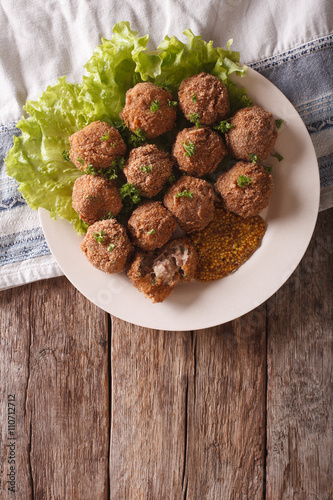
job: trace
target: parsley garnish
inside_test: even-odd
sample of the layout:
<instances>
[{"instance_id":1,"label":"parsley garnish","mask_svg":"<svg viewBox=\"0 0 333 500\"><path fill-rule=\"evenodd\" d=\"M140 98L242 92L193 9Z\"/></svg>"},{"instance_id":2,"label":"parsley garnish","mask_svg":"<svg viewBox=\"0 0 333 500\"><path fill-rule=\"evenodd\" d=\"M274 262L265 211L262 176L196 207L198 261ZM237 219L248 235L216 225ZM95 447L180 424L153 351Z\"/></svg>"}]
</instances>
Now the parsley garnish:
<instances>
[{"instance_id":1,"label":"parsley garnish","mask_svg":"<svg viewBox=\"0 0 333 500\"><path fill-rule=\"evenodd\" d=\"M140 191L133 185L129 183L123 184L120 188L119 192L124 204L124 211L126 212L132 210L133 206L139 203L140 203L141 199Z\"/></svg>"},{"instance_id":2,"label":"parsley garnish","mask_svg":"<svg viewBox=\"0 0 333 500\"><path fill-rule=\"evenodd\" d=\"M184 190L183 191L176 194L176 198L180 198L183 197L192 199L193 197L193 191L189 191L189 193L186 189Z\"/></svg>"},{"instance_id":3,"label":"parsley garnish","mask_svg":"<svg viewBox=\"0 0 333 500\"><path fill-rule=\"evenodd\" d=\"M152 102L150 106L150 111L153 112L158 111L156 110L160 109L160 104L158 100L156 100Z\"/></svg>"},{"instance_id":4,"label":"parsley garnish","mask_svg":"<svg viewBox=\"0 0 333 500\"><path fill-rule=\"evenodd\" d=\"M200 127L200 118L198 114L199 113L190 113L188 117L190 122L191 122L195 124L197 128Z\"/></svg>"},{"instance_id":5,"label":"parsley garnish","mask_svg":"<svg viewBox=\"0 0 333 500\"><path fill-rule=\"evenodd\" d=\"M189 157L193 156L195 153L195 146L193 142L189 141L187 145L184 140L182 143L185 151L184 156Z\"/></svg>"},{"instance_id":6,"label":"parsley garnish","mask_svg":"<svg viewBox=\"0 0 333 500\"><path fill-rule=\"evenodd\" d=\"M110 252L114 249L115 245L114 243L110 243L108 247L108 251Z\"/></svg>"},{"instance_id":7,"label":"parsley garnish","mask_svg":"<svg viewBox=\"0 0 333 500\"><path fill-rule=\"evenodd\" d=\"M251 153L248 155L249 157L252 161L252 163L257 163L258 161L258 156L253 153Z\"/></svg>"},{"instance_id":8,"label":"parsley garnish","mask_svg":"<svg viewBox=\"0 0 333 500\"><path fill-rule=\"evenodd\" d=\"M156 233L155 229L150 229L152 230L148 231L148 235L152 235Z\"/></svg>"},{"instance_id":9,"label":"parsley garnish","mask_svg":"<svg viewBox=\"0 0 333 500\"><path fill-rule=\"evenodd\" d=\"M275 120L275 121L277 129L280 129L281 126L284 121L283 119L279 119Z\"/></svg>"},{"instance_id":10,"label":"parsley garnish","mask_svg":"<svg viewBox=\"0 0 333 500\"><path fill-rule=\"evenodd\" d=\"M108 214L101 219L104 220L113 219L115 216L111 213L113 212L108 212Z\"/></svg>"},{"instance_id":11,"label":"parsley garnish","mask_svg":"<svg viewBox=\"0 0 333 500\"><path fill-rule=\"evenodd\" d=\"M77 160L83 167L84 164L84 160L78 157L77 156Z\"/></svg>"},{"instance_id":12,"label":"parsley garnish","mask_svg":"<svg viewBox=\"0 0 333 500\"><path fill-rule=\"evenodd\" d=\"M104 141L108 139L109 138L110 128L107 133L99 139L102 141ZM114 145L113 146L114 148Z\"/></svg>"},{"instance_id":13,"label":"parsley garnish","mask_svg":"<svg viewBox=\"0 0 333 500\"><path fill-rule=\"evenodd\" d=\"M284 158L283 156L278 153L274 153L276 154L271 154L271 156L277 158L279 162L283 160Z\"/></svg>"},{"instance_id":14,"label":"parsley garnish","mask_svg":"<svg viewBox=\"0 0 333 500\"><path fill-rule=\"evenodd\" d=\"M102 230L101 230L98 232L93 233L93 235L98 243L99 244L101 244L103 240L104 235L105 237L105 232Z\"/></svg>"},{"instance_id":15,"label":"parsley garnish","mask_svg":"<svg viewBox=\"0 0 333 500\"><path fill-rule=\"evenodd\" d=\"M136 129L135 134L132 133L129 128L125 125L124 121L119 121L114 123L114 127L118 130L124 140L130 148L137 147L141 146L145 141L146 137L144 133L140 129Z\"/></svg>"},{"instance_id":16,"label":"parsley garnish","mask_svg":"<svg viewBox=\"0 0 333 500\"><path fill-rule=\"evenodd\" d=\"M249 131L248 131L246 136L246 140L248 140L249 136Z\"/></svg>"},{"instance_id":17,"label":"parsley garnish","mask_svg":"<svg viewBox=\"0 0 333 500\"><path fill-rule=\"evenodd\" d=\"M66 161L69 161L70 160L69 155L69 151L65 150L62 152L63 159Z\"/></svg>"},{"instance_id":18,"label":"parsley garnish","mask_svg":"<svg viewBox=\"0 0 333 500\"><path fill-rule=\"evenodd\" d=\"M135 134L131 134L130 138L129 139L130 144L134 147L136 147L140 146L144 143L146 139L146 135L145 134L141 129L137 128L135 131Z\"/></svg>"},{"instance_id":19,"label":"parsley garnish","mask_svg":"<svg viewBox=\"0 0 333 500\"><path fill-rule=\"evenodd\" d=\"M176 181L176 177L173 173L168 179L168 183L171 184L172 184Z\"/></svg>"},{"instance_id":20,"label":"parsley garnish","mask_svg":"<svg viewBox=\"0 0 333 500\"><path fill-rule=\"evenodd\" d=\"M228 120L223 120L218 123L213 125L212 126L213 129L225 134L233 128L234 128L234 124L233 126Z\"/></svg>"},{"instance_id":21,"label":"parsley garnish","mask_svg":"<svg viewBox=\"0 0 333 500\"><path fill-rule=\"evenodd\" d=\"M193 94L191 98L193 102L197 103L197 98L196 94Z\"/></svg>"},{"instance_id":22,"label":"parsley garnish","mask_svg":"<svg viewBox=\"0 0 333 500\"><path fill-rule=\"evenodd\" d=\"M245 175L240 175L237 180L237 182L238 186L242 188L248 185L252 182L253 178L251 176L250 178Z\"/></svg>"},{"instance_id":23,"label":"parsley garnish","mask_svg":"<svg viewBox=\"0 0 333 500\"><path fill-rule=\"evenodd\" d=\"M169 99L167 101L168 104L171 109L175 108L178 104L178 102L177 101L173 101Z\"/></svg>"},{"instance_id":24,"label":"parsley garnish","mask_svg":"<svg viewBox=\"0 0 333 500\"><path fill-rule=\"evenodd\" d=\"M270 166L264 166L264 169L269 173L273 172L272 171L272 168L274 167Z\"/></svg>"},{"instance_id":25,"label":"parsley garnish","mask_svg":"<svg viewBox=\"0 0 333 500\"><path fill-rule=\"evenodd\" d=\"M142 166L141 165L140 170L146 173L148 173L152 171L152 166L150 165L145 165L147 166Z\"/></svg>"}]
</instances>

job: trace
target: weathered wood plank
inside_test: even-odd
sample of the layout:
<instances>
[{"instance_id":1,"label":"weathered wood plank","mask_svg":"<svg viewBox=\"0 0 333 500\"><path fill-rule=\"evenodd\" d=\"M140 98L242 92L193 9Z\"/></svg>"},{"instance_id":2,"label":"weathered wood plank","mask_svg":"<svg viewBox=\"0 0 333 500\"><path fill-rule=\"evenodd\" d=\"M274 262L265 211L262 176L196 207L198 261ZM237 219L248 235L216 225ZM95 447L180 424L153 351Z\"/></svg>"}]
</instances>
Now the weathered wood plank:
<instances>
[{"instance_id":1,"label":"weathered wood plank","mask_svg":"<svg viewBox=\"0 0 333 500\"><path fill-rule=\"evenodd\" d=\"M112 323L112 413L110 459L110 496L111 500L128 499L181 499L182 495L186 434L186 418L188 363L191 356L191 335L187 333L179 333L147 330L113 318Z\"/></svg>"},{"instance_id":2,"label":"weathered wood plank","mask_svg":"<svg viewBox=\"0 0 333 500\"><path fill-rule=\"evenodd\" d=\"M88 301L63 277L0 293L2 355L0 360L3 403L8 393L15 392L17 423L17 450L16 499L36 498L41 499L104 499L108 497L108 479L107 474L109 437L108 398L108 332L107 315ZM8 471L7 452L1 445L4 471ZM4 445L7 435L3 434L2 438Z\"/></svg>"},{"instance_id":3,"label":"weathered wood plank","mask_svg":"<svg viewBox=\"0 0 333 500\"><path fill-rule=\"evenodd\" d=\"M110 470L111 499L214 499L262 498L263 483L265 427L265 374L266 370L265 307L263 306L241 319L222 327L193 333L161 332L147 330L113 319L112 348L112 424Z\"/></svg>"},{"instance_id":4,"label":"weathered wood plank","mask_svg":"<svg viewBox=\"0 0 333 500\"><path fill-rule=\"evenodd\" d=\"M313 239L300 265L287 283L268 303L268 401L267 406L268 422L267 449L267 499L272 500L302 499L313 500L331 500L333 496L333 338L332 326L333 282L332 276L333 268L333 210L320 213Z\"/></svg>"},{"instance_id":5,"label":"weathered wood plank","mask_svg":"<svg viewBox=\"0 0 333 500\"><path fill-rule=\"evenodd\" d=\"M265 441L266 340L265 331L265 306L261 306L254 311L237 320L213 329L194 332L194 367L193 378L189 386L187 462L186 475L188 499L226 499L230 500L247 499L255 500L263 498Z\"/></svg>"}]
</instances>

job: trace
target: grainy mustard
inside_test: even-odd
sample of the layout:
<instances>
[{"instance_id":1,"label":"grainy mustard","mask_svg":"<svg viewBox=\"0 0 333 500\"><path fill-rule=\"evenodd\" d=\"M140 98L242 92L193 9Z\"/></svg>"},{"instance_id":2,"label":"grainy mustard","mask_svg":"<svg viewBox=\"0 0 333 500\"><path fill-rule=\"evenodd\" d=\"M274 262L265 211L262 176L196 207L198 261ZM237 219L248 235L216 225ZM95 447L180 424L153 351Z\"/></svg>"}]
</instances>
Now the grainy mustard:
<instances>
[{"instance_id":1,"label":"grainy mustard","mask_svg":"<svg viewBox=\"0 0 333 500\"><path fill-rule=\"evenodd\" d=\"M238 269L254 252L259 247L266 230L266 222L259 216L244 218L227 211L220 206L216 206L214 218L206 228L200 231L192 233L188 235L195 247L198 255L198 263L195 278L200 281L209 281L223 278Z\"/></svg>"}]
</instances>

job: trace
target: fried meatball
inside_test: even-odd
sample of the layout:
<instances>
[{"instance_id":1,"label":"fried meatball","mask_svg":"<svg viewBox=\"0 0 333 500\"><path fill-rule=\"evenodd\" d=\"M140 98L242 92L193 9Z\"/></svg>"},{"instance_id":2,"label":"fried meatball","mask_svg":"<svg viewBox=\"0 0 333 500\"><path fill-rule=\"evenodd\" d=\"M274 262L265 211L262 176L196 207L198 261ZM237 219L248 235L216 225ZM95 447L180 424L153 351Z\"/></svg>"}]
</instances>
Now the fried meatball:
<instances>
[{"instance_id":1,"label":"fried meatball","mask_svg":"<svg viewBox=\"0 0 333 500\"><path fill-rule=\"evenodd\" d=\"M144 252L137 253L133 261L129 270L128 275L134 286L147 297L151 299L153 303L162 302L168 297L175 287L180 281L189 282L194 276L196 270L197 260L197 254L195 249L188 239L184 238L178 238L167 243L162 249L144 253Z\"/></svg>"},{"instance_id":2,"label":"fried meatball","mask_svg":"<svg viewBox=\"0 0 333 500\"><path fill-rule=\"evenodd\" d=\"M172 94L169 92L149 82L139 83L127 91L125 105L119 117L124 121L127 127L134 133L139 129L144 132L147 138L154 138L170 130L174 127L176 118L176 110L170 107L169 102L172 101Z\"/></svg>"},{"instance_id":3,"label":"fried meatball","mask_svg":"<svg viewBox=\"0 0 333 500\"><path fill-rule=\"evenodd\" d=\"M118 214L122 208L122 202L117 185L115 182L110 181L103 177L91 175L83 175L75 181L72 194L72 206L82 220L90 225L99 220L109 218Z\"/></svg>"},{"instance_id":4,"label":"fried meatball","mask_svg":"<svg viewBox=\"0 0 333 500\"><path fill-rule=\"evenodd\" d=\"M243 217L255 216L259 214L262 210L268 206L273 188L273 179L270 173L265 170L261 165L242 161L239 161L227 172L220 175L215 185L216 190L221 196L224 207L227 210L235 213Z\"/></svg>"},{"instance_id":5,"label":"fried meatball","mask_svg":"<svg viewBox=\"0 0 333 500\"><path fill-rule=\"evenodd\" d=\"M274 145L278 135L276 124L273 115L265 110L258 106L242 108L229 120L233 128L225 134L226 144L231 155L235 158L241 160L249 160L252 155L256 155L258 160L263 160L268 157Z\"/></svg>"},{"instance_id":6,"label":"fried meatball","mask_svg":"<svg viewBox=\"0 0 333 500\"><path fill-rule=\"evenodd\" d=\"M182 81L180 85L178 95L180 108L188 120L193 121L199 120L202 125L209 125L216 121L222 120L228 116L230 111L228 92L226 87L218 77L203 72L193 76Z\"/></svg>"},{"instance_id":7,"label":"fried meatball","mask_svg":"<svg viewBox=\"0 0 333 500\"><path fill-rule=\"evenodd\" d=\"M213 219L215 210L214 201L214 191L212 186L207 182L203 180L188 176L183 176L170 188L164 197L164 204L176 218L177 221L182 230L189 233L194 231L198 231L202 229Z\"/></svg>"},{"instance_id":8,"label":"fried meatball","mask_svg":"<svg viewBox=\"0 0 333 500\"><path fill-rule=\"evenodd\" d=\"M162 247L171 237L176 228L176 222L174 216L163 206L161 202L147 202L134 210L128 222L128 230L132 239L135 244L144 250L153 250Z\"/></svg>"},{"instance_id":9,"label":"fried meatball","mask_svg":"<svg viewBox=\"0 0 333 500\"><path fill-rule=\"evenodd\" d=\"M113 160L125 155L126 151L126 146L121 136L117 130L106 123L99 121L95 121L72 135L69 139L71 146L69 154L70 159L76 166L79 170L86 171L89 165L92 165L96 170L101 169L105 169L111 166Z\"/></svg>"},{"instance_id":10,"label":"fried meatball","mask_svg":"<svg viewBox=\"0 0 333 500\"><path fill-rule=\"evenodd\" d=\"M186 128L177 134L175 142L173 146L172 153L180 169L184 172L191 175L200 177L215 170L227 153L227 149L222 139L218 133L207 127L201 128L191 127L193 128Z\"/></svg>"},{"instance_id":11,"label":"fried meatball","mask_svg":"<svg viewBox=\"0 0 333 500\"><path fill-rule=\"evenodd\" d=\"M154 144L146 144L143 146L132 149L126 162L124 170L128 183L132 184L139 189L140 193L144 196L150 198L156 195L162 188L165 183L172 173L173 163L168 154L161 150Z\"/></svg>"},{"instance_id":12,"label":"fried meatball","mask_svg":"<svg viewBox=\"0 0 333 500\"><path fill-rule=\"evenodd\" d=\"M107 273L119 273L124 271L133 252L133 246L129 239L125 228L114 219L110 219L96 222L88 228L88 230L81 245L82 250L92 265L98 269Z\"/></svg>"}]
</instances>

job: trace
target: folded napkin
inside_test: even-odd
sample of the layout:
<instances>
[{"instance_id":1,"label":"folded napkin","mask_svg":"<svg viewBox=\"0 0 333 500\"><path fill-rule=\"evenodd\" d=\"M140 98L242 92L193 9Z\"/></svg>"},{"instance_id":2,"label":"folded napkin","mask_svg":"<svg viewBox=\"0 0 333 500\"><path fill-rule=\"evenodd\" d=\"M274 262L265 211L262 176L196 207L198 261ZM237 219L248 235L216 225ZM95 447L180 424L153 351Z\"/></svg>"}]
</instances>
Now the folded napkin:
<instances>
[{"instance_id":1,"label":"folded napkin","mask_svg":"<svg viewBox=\"0 0 333 500\"><path fill-rule=\"evenodd\" d=\"M150 48L156 47L166 34L183 39L182 32L187 28L220 46L226 46L228 39L234 38L233 48L241 53L242 61L261 73L279 88L294 105L305 122L314 144L319 163L321 184L321 209L333 206L333 94L331 70L333 63L333 8L331 0L312 2L281 0L215 0L204 2L200 0L167 0L163 3L141 0L130 0L118 2L88 0L51 2L40 0L28 3L24 0L2 0L0 7L0 78L1 84L0 107L0 290L40 279L61 275L61 271L55 262L46 244L37 214L28 207L17 189L17 182L6 175L3 161L12 144L13 136L21 133L14 127L22 112L22 107L26 100L37 98L42 91L65 73L71 82L81 81L84 66L101 37L111 38L113 24L125 19L142 35L150 33Z\"/></svg>"}]
</instances>

